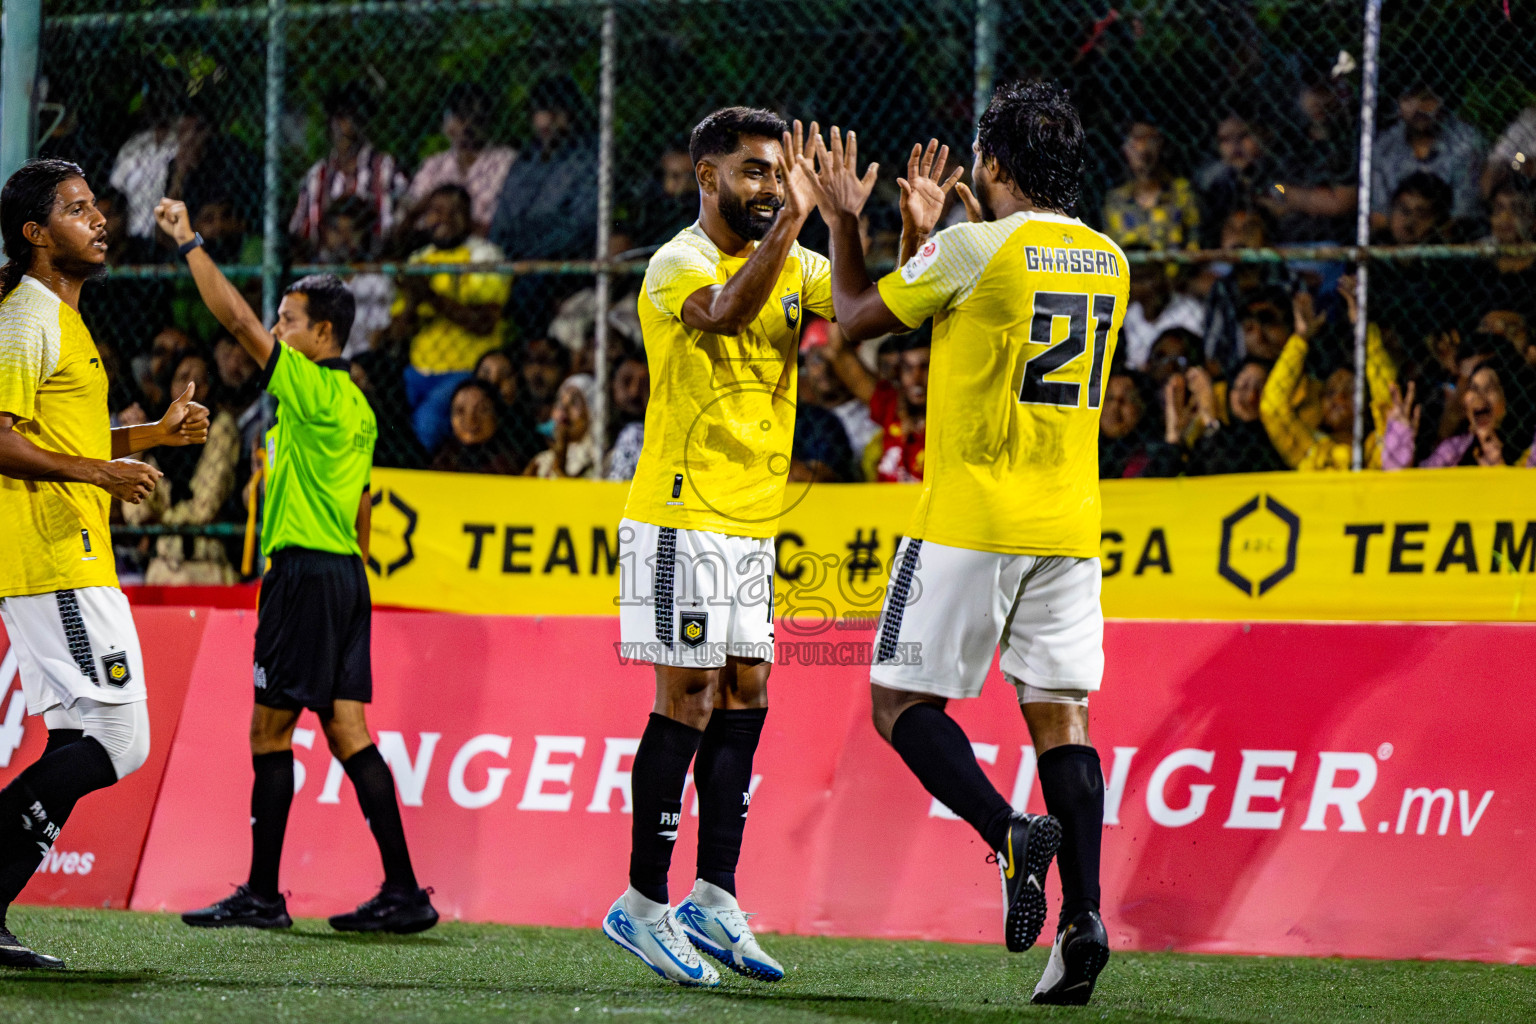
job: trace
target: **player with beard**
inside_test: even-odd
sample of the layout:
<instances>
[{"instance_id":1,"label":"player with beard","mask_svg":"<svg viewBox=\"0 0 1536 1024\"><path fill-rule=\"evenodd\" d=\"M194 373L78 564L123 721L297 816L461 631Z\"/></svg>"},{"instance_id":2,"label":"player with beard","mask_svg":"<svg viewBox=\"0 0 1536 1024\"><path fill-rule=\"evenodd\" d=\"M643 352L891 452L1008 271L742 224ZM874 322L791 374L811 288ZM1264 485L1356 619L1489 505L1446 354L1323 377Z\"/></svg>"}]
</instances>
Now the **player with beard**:
<instances>
[{"instance_id":1,"label":"player with beard","mask_svg":"<svg viewBox=\"0 0 1536 1024\"><path fill-rule=\"evenodd\" d=\"M784 969L760 948L736 899L735 875L750 797L753 759L767 712L766 684L773 657L774 539L783 504L794 434L797 356L803 310L831 316L830 263L795 242L812 206L801 131L769 111L734 107L712 112L691 133L690 154L700 186L700 219L659 248L649 264L638 305L652 384L643 445L619 533L621 639L626 655L655 664L655 703L634 759L630 884L604 918L603 932L664 978L687 986L718 985L719 977L700 950L746 977L781 980ZM668 876L690 763L699 795L698 882L677 908L669 906Z\"/></svg>"},{"instance_id":2,"label":"player with beard","mask_svg":"<svg viewBox=\"0 0 1536 1024\"><path fill-rule=\"evenodd\" d=\"M1110 952L1099 912L1099 869L1104 793L1100 761L1088 737L1088 698L1101 684L1103 667L1097 439L1103 387L1128 301L1128 265L1118 246L1071 215L1080 196L1085 134L1069 96L1050 83L1001 87L978 122L973 193L961 192L972 220L929 236L944 205L944 184L921 172L916 152L901 190L907 262L875 284L866 272L857 223L874 178L855 174L856 151L833 130L830 150L818 152L817 199L831 230L834 298L840 325L850 341L913 328L933 317L923 492L891 572L871 669L874 724L928 791L973 826L994 851L1003 882L1006 945L1014 952L1031 947L1046 919L1043 882L1059 842L1063 901L1051 957L1033 996L1036 1003L1086 1004ZM1035 748L1047 816L1017 814L980 769L964 731L945 711L948 700L978 696L998 647L1001 672L1014 687ZM897 657L902 648L920 650L920 659Z\"/></svg>"},{"instance_id":3,"label":"player with beard","mask_svg":"<svg viewBox=\"0 0 1536 1024\"><path fill-rule=\"evenodd\" d=\"M99 354L78 310L82 284L106 267L106 223L79 166L60 160L36 160L17 170L0 193L0 232L9 261L0 270L0 539L0 617L16 653L29 713L42 715L50 735L43 755L0 792L0 966L59 969L63 961L26 948L4 925L5 913L49 851L79 798L117 782L143 765L149 751L149 724L141 649L127 600L118 586L108 524L111 497L136 504L152 491L161 472L127 456L154 446L204 443L209 411L192 401L190 385L158 423L112 429L107 410L108 380Z\"/></svg>"}]
</instances>

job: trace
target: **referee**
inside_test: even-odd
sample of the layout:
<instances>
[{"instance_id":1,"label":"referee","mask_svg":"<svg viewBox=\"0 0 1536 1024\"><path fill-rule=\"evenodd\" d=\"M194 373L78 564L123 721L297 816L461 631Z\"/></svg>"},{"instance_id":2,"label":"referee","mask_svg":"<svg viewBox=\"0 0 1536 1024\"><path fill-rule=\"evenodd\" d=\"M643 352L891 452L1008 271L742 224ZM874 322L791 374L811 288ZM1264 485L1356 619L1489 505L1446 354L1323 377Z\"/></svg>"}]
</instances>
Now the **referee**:
<instances>
[{"instance_id":1,"label":"referee","mask_svg":"<svg viewBox=\"0 0 1536 1024\"><path fill-rule=\"evenodd\" d=\"M328 275L305 277L289 287L280 304L277 324L270 334L205 251L182 203L164 198L155 211L158 225L179 244L207 307L261 367L266 389L279 401L276 424L266 437L267 483L261 547L271 564L261 589L253 671L255 700L250 732L254 779L251 804L252 856L249 880L223 901L182 915L186 924L203 927L287 928L292 923L277 882L281 848L294 789L292 734L301 711L307 707L318 715L331 751L346 770L380 850L386 878L378 895L350 913L329 918L336 930L408 933L430 929L439 919L426 890L418 887L409 856L391 774L369 734L364 711L372 692L370 649L371 604L364 566L370 514L369 477L377 431L375 417L339 354L354 320L355 300L338 278Z\"/></svg>"}]
</instances>

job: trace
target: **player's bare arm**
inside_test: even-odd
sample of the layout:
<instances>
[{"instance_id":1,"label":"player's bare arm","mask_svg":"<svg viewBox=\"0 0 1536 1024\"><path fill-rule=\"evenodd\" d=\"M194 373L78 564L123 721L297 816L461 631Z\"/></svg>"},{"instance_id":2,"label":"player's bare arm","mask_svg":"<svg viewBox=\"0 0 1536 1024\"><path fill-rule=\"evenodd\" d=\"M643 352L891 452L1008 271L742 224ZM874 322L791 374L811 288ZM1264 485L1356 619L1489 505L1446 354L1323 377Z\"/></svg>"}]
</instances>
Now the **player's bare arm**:
<instances>
[{"instance_id":1,"label":"player's bare arm","mask_svg":"<svg viewBox=\"0 0 1536 1024\"><path fill-rule=\"evenodd\" d=\"M251 308L202 247L198 247L187 254L187 262L204 303L220 323L261 367L265 368L275 345L274 339ZM156 224L174 239L179 246L193 241L195 237L186 205L179 200L162 199L155 209Z\"/></svg>"},{"instance_id":2,"label":"player's bare arm","mask_svg":"<svg viewBox=\"0 0 1536 1024\"><path fill-rule=\"evenodd\" d=\"M814 141L806 141L800 121L795 121L793 133L786 133L778 146L768 142L760 152L752 153L733 173L742 179L730 184L736 191L750 193L749 205L779 205L775 221L741 269L724 284L699 289L684 302L680 317L689 328L713 334L734 335L744 332L766 304L799 233L815 204L812 183L802 160L813 152ZM706 231L723 251L738 252L746 247L746 239L720 239L714 235L731 232L722 225L705 223ZM722 169L711 163L700 163L700 187L709 192L718 189ZM818 138L818 124L810 125L811 140Z\"/></svg>"},{"instance_id":3,"label":"player's bare arm","mask_svg":"<svg viewBox=\"0 0 1536 1024\"><path fill-rule=\"evenodd\" d=\"M100 460L50 451L39 447L14 429L18 417L8 413L0 413L0 475L26 481L84 483L99 487L123 501L136 505L152 491L162 474L153 466L131 459Z\"/></svg>"},{"instance_id":4,"label":"player's bare arm","mask_svg":"<svg viewBox=\"0 0 1536 1024\"><path fill-rule=\"evenodd\" d=\"M797 156L802 170L815 182L816 201L829 227L831 238L832 292L837 321L847 339L855 342L880 335L909 329L885 304L868 273L859 234L859 216L876 182L878 164L871 164L862 176L856 174L857 136L850 130L845 143L839 126L832 126L829 143L816 136L815 168L809 156Z\"/></svg>"},{"instance_id":5,"label":"player's bare arm","mask_svg":"<svg viewBox=\"0 0 1536 1024\"><path fill-rule=\"evenodd\" d=\"M206 443L210 420L209 409L192 400L196 385L189 384L184 393L176 399L158 422L113 428L111 432L113 458L120 458L159 446L181 446Z\"/></svg>"},{"instance_id":6,"label":"player's bare arm","mask_svg":"<svg viewBox=\"0 0 1536 1024\"><path fill-rule=\"evenodd\" d=\"M948 163L949 147L939 145L938 140L931 138L925 147L915 143L909 156L907 176L896 180L901 190L900 209L902 224L899 263L905 264L930 237L943 212L949 191L956 186L963 172L963 167L958 166L945 178L944 170Z\"/></svg>"},{"instance_id":7,"label":"player's bare arm","mask_svg":"<svg viewBox=\"0 0 1536 1024\"><path fill-rule=\"evenodd\" d=\"M361 495L355 521L355 528L362 561L366 564L369 558L369 546L371 530L371 509L372 501L370 489L365 488Z\"/></svg>"}]
</instances>

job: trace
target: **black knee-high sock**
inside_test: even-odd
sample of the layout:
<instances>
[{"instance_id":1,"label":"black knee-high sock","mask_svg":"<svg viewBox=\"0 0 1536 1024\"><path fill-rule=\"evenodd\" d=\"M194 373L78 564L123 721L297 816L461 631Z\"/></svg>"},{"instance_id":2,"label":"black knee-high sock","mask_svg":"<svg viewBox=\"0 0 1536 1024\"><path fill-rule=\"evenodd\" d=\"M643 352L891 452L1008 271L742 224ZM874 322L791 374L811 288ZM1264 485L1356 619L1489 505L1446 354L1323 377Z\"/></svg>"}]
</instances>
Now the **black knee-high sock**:
<instances>
[{"instance_id":1,"label":"black knee-high sock","mask_svg":"<svg viewBox=\"0 0 1536 1024\"><path fill-rule=\"evenodd\" d=\"M1057 858L1063 890L1063 904L1059 920L1064 924L1083 911L1098 909L1100 896L1099 874L1104 808L1104 785L1101 764L1095 747L1080 745L1066 745L1053 748L1040 755L1037 766L1043 795L1048 811L1061 822L1063 834Z\"/></svg>"},{"instance_id":2,"label":"black knee-high sock","mask_svg":"<svg viewBox=\"0 0 1536 1024\"><path fill-rule=\"evenodd\" d=\"M88 737L44 754L0 792L0 926L4 921L4 913L31 878L47 850L57 838L76 802L86 794L113 784L118 778L109 756L97 740Z\"/></svg>"},{"instance_id":3,"label":"black knee-high sock","mask_svg":"<svg viewBox=\"0 0 1536 1024\"><path fill-rule=\"evenodd\" d=\"M291 749L253 755L252 762L255 775L251 796L252 857L248 886L257 895L267 899L276 899L279 893L279 868L287 821L294 793L294 757Z\"/></svg>"},{"instance_id":4,"label":"black knee-high sock","mask_svg":"<svg viewBox=\"0 0 1536 1024\"><path fill-rule=\"evenodd\" d=\"M349 758L343 765L356 790L360 805L379 847L387 884L415 891L419 887L413 870L403 828L392 775L376 745L371 745Z\"/></svg>"},{"instance_id":5,"label":"black knee-high sock","mask_svg":"<svg viewBox=\"0 0 1536 1024\"><path fill-rule=\"evenodd\" d=\"M715 710L702 736L695 761L695 783L699 796L700 813L697 876L735 895L735 871L739 858L748 809L753 762L767 713L767 708Z\"/></svg>"},{"instance_id":6,"label":"black knee-high sock","mask_svg":"<svg viewBox=\"0 0 1536 1024\"><path fill-rule=\"evenodd\" d=\"M994 851L1003 847L1013 809L981 770L968 739L962 728L940 708L928 703L918 703L910 707L898 717L892 728L891 742L894 748L928 791L973 827Z\"/></svg>"},{"instance_id":7,"label":"black knee-high sock","mask_svg":"<svg viewBox=\"0 0 1536 1024\"><path fill-rule=\"evenodd\" d=\"M629 876L631 886L647 898L659 903L669 903L667 878L681 814L683 792L688 768L699 748L704 733L660 714L651 713L632 765L632 845Z\"/></svg>"}]
</instances>

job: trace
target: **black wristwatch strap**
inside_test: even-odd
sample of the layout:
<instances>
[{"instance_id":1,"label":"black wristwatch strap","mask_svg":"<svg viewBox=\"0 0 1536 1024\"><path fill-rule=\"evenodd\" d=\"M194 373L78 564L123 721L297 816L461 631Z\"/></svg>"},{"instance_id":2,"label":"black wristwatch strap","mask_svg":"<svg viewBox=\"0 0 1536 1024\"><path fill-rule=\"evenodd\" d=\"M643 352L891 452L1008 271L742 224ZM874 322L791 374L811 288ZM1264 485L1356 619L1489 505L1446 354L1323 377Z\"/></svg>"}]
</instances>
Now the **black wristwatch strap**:
<instances>
[{"instance_id":1,"label":"black wristwatch strap","mask_svg":"<svg viewBox=\"0 0 1536 1024\"><path fill-rule=\"evenodd\" d=\"M195 232L193 239L178 246L178 254L183 257L187 256L193 249L204 246L204 241L200 233Z\"/></svg>"}]
</instances>

